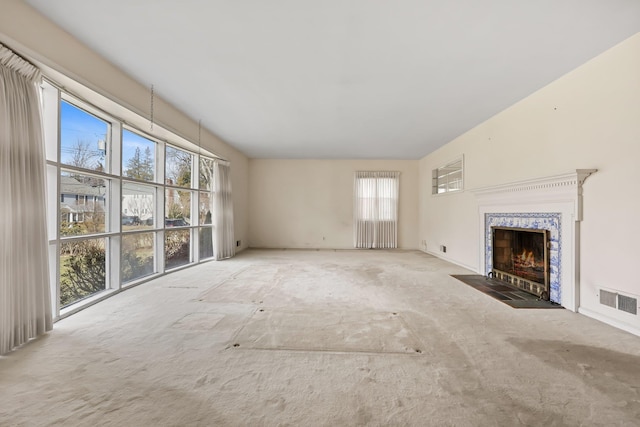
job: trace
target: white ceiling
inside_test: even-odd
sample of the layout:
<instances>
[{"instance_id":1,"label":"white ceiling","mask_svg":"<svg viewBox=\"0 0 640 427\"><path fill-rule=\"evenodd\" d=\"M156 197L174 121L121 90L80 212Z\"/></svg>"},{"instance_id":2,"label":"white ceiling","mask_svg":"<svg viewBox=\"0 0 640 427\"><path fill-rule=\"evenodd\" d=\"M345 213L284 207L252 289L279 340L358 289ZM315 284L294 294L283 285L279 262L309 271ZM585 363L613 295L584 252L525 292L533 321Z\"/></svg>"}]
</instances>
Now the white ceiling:
<instances>
[{"instance_id":1,"label":"white ceiling","mask_svg":"<svg viewBox=\"0 0 640 427\"><path fill-rule=\"evenodd\" d=\"M48 17L146 86L154 85L154 91L251 158L359 158L418 159L609 48L640 31L640 0L178 0L25 0Z\"/></svg>"}]
</instances>

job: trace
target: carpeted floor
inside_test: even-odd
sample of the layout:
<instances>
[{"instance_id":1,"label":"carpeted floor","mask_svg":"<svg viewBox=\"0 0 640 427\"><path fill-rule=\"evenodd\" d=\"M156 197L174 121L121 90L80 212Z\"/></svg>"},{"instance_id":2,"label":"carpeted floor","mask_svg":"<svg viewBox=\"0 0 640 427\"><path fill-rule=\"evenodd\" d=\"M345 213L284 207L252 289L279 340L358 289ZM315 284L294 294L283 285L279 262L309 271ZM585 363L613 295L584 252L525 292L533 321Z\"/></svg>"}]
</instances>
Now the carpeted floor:
<instances>
[{"instance_id":1,"label":"carpeted floor","mask_svg":"<svg viewBox=\"0 0 640 427\"><path fill-rule=\"evenodd\" d=\"M638 425L640 409L640 338L567 310L515 310L450 276L472 272L417 251L266 251L249 250L228 261L206 263L137 286L57 323L52 333L0 358L0 426L357 426L509 426Z\"/></svg>"},{"instance_id":2,"label":"carpeted floor","mask_svg":"<svg viewBox=\"0 0 640 427\"><path fill-rule=\"evenodd\" d=\"M536 296L504 283L498 280L475 274L458 275L454 274L453 277L483 293L514 308L543 309L554 309L563 308L561 305L548 301L539 300Z\"/></svg>"}]
</instances>

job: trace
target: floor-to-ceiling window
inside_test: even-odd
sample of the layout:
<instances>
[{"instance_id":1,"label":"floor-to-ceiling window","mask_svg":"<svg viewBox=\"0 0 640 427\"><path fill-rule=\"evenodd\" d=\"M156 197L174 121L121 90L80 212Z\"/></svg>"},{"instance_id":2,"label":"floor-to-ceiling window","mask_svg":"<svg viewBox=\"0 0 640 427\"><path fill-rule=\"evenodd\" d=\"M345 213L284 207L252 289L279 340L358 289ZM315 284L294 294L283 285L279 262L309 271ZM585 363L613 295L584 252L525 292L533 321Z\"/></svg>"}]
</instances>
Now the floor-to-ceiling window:
<instances>
[{"instance_id":1,"label":"floor-to-ceiling window","mask_svg":"<svg viewBox=\"0 0 640 427\"><path fill-rule=\"evenodd\" d=\"M55 316L60 317L123 288L139 283L164 272L213 258L213 159L198 150L182 147L178 142L157 138L90 104L63 91L46 81L43 85L44 128L47 159L50 261L52 266L51 287L55 302Z\"/></svg>"}]
</instances>

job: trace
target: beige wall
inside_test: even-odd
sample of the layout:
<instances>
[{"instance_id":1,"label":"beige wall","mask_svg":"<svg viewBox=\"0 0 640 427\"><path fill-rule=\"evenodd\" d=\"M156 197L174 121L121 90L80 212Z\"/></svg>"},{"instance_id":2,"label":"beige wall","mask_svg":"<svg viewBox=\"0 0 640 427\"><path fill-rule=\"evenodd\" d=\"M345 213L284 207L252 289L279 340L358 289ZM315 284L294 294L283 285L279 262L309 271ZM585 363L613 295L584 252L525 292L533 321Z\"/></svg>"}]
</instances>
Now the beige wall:
<instances>
[{"instance_id":1,"label":"beige wall","mask_svg":"<svg viewBox=\"0 0 640 427\"><path fill-rule=\"evenodd\" d=\"M29 6L18 0L2 0L0 11L0 42L21 54L73 79L145 117L149 116L150 88L140 84L55 25ZM206 130L201 135L202 147L232 162L232 180L235 214L235 229L236 239L243 241L243 248L247 246L248 238L248 158ZM154 122L194 142L198 140L198 123L161 99L157 97L154 101Z\"/></svg>"},{"instance_id":2,"label":"beige wall","mask_svg":"<svg viewBox=\"0 0 640 427\"><path fill-rule=\"evenodd\" d=\"M608 288L640 297L640 282L637 278L640 198L640 33L629 39L468 132L420 161L420 238L427 241L426 249L475 270L479 267L478 210L474 195L470 192L440 196L429 196L431 170L462 154L465 158L465 188L470 189L563 173L580 168L598 168L598 172L588 178L584 186L584 221L580 223L581 237L581 307L608 322L630 326L640 333L640 317L603 306L598 301L598 288ZM447 254L441 254L436 250L441 243L447 245Z\"/></svg>"},{"instance_id":3,"label":"beige wall","mask_svg":"<svg viewBox=\"0 0 640 427\"><path fill-rule=\"evenodd\" d=\"M255 247L284 248L353 248L353 188L354 172L360 170L379 170L400 171L399 242L401 248L417 249L417 190L418 162L398 160L389 161L375 160L252 160L250 162L250 246Z\"/></svg>"}]
</instances>

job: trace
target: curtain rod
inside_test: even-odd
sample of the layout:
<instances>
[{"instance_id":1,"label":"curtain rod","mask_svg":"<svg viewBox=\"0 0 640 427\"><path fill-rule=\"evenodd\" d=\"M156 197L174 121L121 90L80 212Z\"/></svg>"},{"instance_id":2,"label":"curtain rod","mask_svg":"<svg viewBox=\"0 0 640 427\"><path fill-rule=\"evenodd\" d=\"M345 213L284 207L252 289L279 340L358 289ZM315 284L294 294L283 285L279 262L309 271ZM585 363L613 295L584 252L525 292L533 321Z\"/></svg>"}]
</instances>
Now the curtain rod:
<instances>
[{"instance_id":1,"label":"curtain rod","mask_svg":"<svg viewBox=\"0 0 640 427\"><path fill-rule=\"evenodd\" d=\"M29 80L37 80L42 74L41 69L24 57L2 43L0 43L0 64L1 64L15 71L20 73Z\"/></svg>"}]
</instances>

